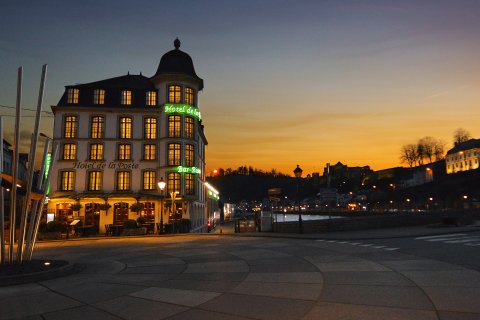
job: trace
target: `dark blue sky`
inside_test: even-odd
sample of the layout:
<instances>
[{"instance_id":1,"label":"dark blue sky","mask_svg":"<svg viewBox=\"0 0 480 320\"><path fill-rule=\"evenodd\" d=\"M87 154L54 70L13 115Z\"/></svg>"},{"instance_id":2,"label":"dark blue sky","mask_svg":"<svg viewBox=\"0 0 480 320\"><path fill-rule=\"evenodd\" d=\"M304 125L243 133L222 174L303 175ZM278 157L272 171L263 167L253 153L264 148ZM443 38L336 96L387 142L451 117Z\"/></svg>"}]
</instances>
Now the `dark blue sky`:
<instances>
[{"instance_id":1,"label":"dark blue sky","mask_svg":"<svg viewBox=\"0 0 480 320\"><path fill-rule=\"evenodd\" d=\"M154 74L162 54L173 48L173 40L178 36L182 42L182 49L191 55L198 75L205 79L205 88L199 98L209 143L207 163L210 169L217 166L234 167L245 164L267 169L274 167L288 173L298 161L307 172L320 171L326 162L341 161L350 165L370 165L377 169L398 165L400 147L426 135L443 139L450 145L452 132L462 126L478 137L480 90L480 1L467 0L451 1L387 1L338 0L334 1L15 1L0 3L0 105L15 106L16 67L24 65L24 107L34 108L36 101L42 63L49 63L49 68L44 109L58 102L65 85L95 81L130 73ZM53 118L45 118L43 130L48 132ZM14 110L1 108L2 115L12 115ZM25 125L32 119L25 116ZM23 112L27 116L34 112Z\"/></svg>"}]
</instances>

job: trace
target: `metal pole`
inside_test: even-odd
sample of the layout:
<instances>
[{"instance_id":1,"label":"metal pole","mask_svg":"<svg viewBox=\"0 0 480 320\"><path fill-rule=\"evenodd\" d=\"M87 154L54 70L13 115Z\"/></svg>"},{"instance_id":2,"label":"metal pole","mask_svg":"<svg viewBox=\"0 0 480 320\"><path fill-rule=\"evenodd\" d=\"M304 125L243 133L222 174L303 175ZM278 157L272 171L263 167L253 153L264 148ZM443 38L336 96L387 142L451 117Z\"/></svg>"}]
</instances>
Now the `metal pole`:
<instances>
[{"instance_id":1,"label":"metal pole","mask_svg":"<svg viewBox=\"0 0 480 320\"><path fill-rule=\"evenodd\" d=\"M161 208L160 209L160 223L159 234L163 234L163 192L165 191L161 190L161 197L160 201L161 200L160 204Z\"/></svg>"},{"instance_id":2,"label":"metal pole","mask_svg":"<svg viewBox=\"0 0 480 320\"><path fill-rule=\"evenodd\" d=\"M4 189L2 186L3 161L3 119L0 115L0 264L6 264L5 258L6 260L5 247L5 228L4 230L5 225L4 218L5 218L4 211Z\"/></svg>"},{"instance_id":3,"label":"metal pole","mask_svg":"<svg viewBox=\"0 0 480 320\"><path fill-rule=\"evenodd\" d=\"M20 137L21 98L22 94L22 87L23 67L19 67L17 77L17 86L16 109L15 127L14 134L13 154L12 159L12 186L10 198L10 223L9 246L8 261L13 264L14 258L14 250L16 222L16 195L17 191L18 169L19 151L18 149Z\"/></svg>"},{"instance_id":4,"label":"metal pole","mask_svg":"<svg viewBox=\"0 0 480 320\"><path fill-rule=\"evenodd\" d=\"M34 228L36 224L37 219L41 218L41 214L37 215L38 210L38 206L43 206L43 203L37 200L34 205L32 210L32 214L30 218L30 222L28 231L25 242L26 247L24 253L24 257L28 257L28 253L30 250L32 239ZM42 187L45 173L45 167L49 149L50 149L50 144L51 138L46 137L43 156L42 158L42 162L39 175L38 174L37 189L42 191Z\"/></svg>"},{"instance_id":5,"label":"metal pole","mask_svg":"<svg viewBox=\"0 0 480 320\"><path fill-rule=\"evenodd\" d=\"M29 164L27 177L26 184L26 195L24 199L24 211L21 217L20 233L18 242L17 251L17 262L22 263L23 258L24 244L26 228L28 209L30 203L31 197L31 192L33 181L33 177L36 154L37 142L38 144L39 127L41 116L41 112L43 99L47 68L45 63L42 68L42 72L38 98L36 114L35 119L34 131L31 143L29 158L28 157Z\"/></svg>"},{"instance_id":6,"label":"metal pole","mask_svg":"<svg viewBox=\"0 0 480 320\"><path fill-rule=\"evenodd\" d=\"M51 173L53 168L53 164L54 164L57 158L59 146L58 141L53 144L52 156L51 159L51 164L49 168L45 182L42 187L43 195L39 202L40 204L37 209L37 217L33 235L32 236L32 240L30 250L27 254L27 260L31 260L33 253L34 248L41 219L41 214L43 207L44 201L49 188L49 185L51 177Z\"/></svg>"}]
</instances>

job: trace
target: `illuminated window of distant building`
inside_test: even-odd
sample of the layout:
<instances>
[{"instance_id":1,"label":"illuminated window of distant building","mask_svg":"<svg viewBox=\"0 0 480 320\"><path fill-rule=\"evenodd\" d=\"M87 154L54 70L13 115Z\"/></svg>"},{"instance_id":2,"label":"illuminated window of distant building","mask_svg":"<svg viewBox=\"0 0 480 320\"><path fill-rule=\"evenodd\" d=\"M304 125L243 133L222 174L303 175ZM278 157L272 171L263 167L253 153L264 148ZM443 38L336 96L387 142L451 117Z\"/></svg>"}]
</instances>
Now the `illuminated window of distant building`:
<instances>
[{"instance_id":1,"label":"illuminated window of distant building","mask_svg":"<svg viewBox=\"0 0 480 320\"><path fill-rule=\"evenodd\" d=\"M181 145L179 144L173 143L168 145L168 164L169 166L173 166L180 165L181 163Z\"/></svg>"},{"instance_id":2,"label":"illuminated window of distant building","mask_svg":"<svg viewBox=\"0 0 480 320\"><path fill-rule=\"evenodd\" d=\"M155 118L150 118L150 117L144 119L144 135L145 139L156 139L157 123L157 119Z\"/></svg>"},{"instance_id":3,"label":"illuminated window of distant building","mask_svg":"<svg viewBox=\"0 0 480 320\"><path fill-rule=\"evenodd\" d=\"M181 135L181 117L179 116L169 116L168 119L168 133L169 137L180 137Z\"/></svg>"},{"instance_id":4,"label":"illuminated window of distant building","mask_svg":"<svg viewBox=\"0 0 480 320\"><path fill-rule=\"evenodd\" d=\"M121 93L121 104L124 105L131 105L132 103L132 92L129 90L122 90Z\"/></svg>"},{"instance_id":5,"label":"illuminated window of distant building","mask_svg":"<svg viewBox=\"0 0 480 320\"><path fill-rule=\"evenodd\" d=\"M131 145L129 144L119 144L118 147L118 160L131 160Z\"/></svg>"},{"instance_id":6,"label":"illuminated window of distant building","mask_svg":"<svg viewBox=\"0 0 480 320\"><path fill-rule=\"evenodd\" d=\"M75 138L77 137L78 127L78 121L76 116L67 116L65 117L64 134L64 138Z\"/></svg>"},{"instance_id":7,"label":"illuminated window of distant building","mask_svg":"<svg viewBox=\"0 0 480 320\"><path fill-rule=\"evenodd\" d=\"M62 171L60 177L60 188L58 188L62 191L72 191L74 190L75 178L75 172L73 171Z\"/></svg>"},{"instance_id":8,"label":"illuminated window of distant building","mask_svg":"<svg viewBox=\"0 0 480 320\"><path fill-rule=\"evenodd\" d=\"M180 173L169 173L167 176L167 193L173 192L177 191L180 192Z\"/></svg>"},{"instance_id":9,"label":"illuminated window of distant building","mask_svg":"<svg viewBox=\"0 0 480 320\"><path fill-rule=\"evenodd\" d=\"M194 119L191 117L185 117L185 137L189 139L193 139L194 137Z\"/></svg>"},{"instance_id":10,"label":"illuminated window of distant building","mask_svg":"<svg viewBox=\"0 0 480 320\"><path fill-rule=\"evenodd\" d=\"M194 146L190 144L187 144L185 147L185 165L188 166L194 166Z\"/></svg>"},{"instance_id":11,"label":"illuminated window of distant building","mask_svg":"<svg viewBox=\"0 0 480 320\"><path fill-rule=\"evenodd\" d=\"M76 158L76 152L77 148L76 144L71 143L67 143L63 145L63 160L75 160Z\"/></svg>"},{"instance_id":12,"label":"illuminated window of distant building","mask_svg":"<svg viewBox=\"0 0 480 320\"><path fill-rule=\"evenodd\" d=\"M156 172L154 171L144 171L143 174L143 189L146 190L155 190L156 188Z\"/></svg>"},{"instance_id":13,"label":"illuminated window of distant building","mask_svg":"<svg viewBox=\"0 0 480 320\"><path fill-rule=\"evenodd\" d=\"M169 92L168 98L168 102L171 103L180 103L181 101L181 87L177 85L170 85L168 88L168 94Z\"/></svg>"},{"instance_id":14,"label":"illuminated window of distant building","mask_svg":"<svg viewBox=\"0 0 480 320\"><path fill-rule=\"evenodd\" d=\"M67 91L67 103L72 104L78 104L79 98L79 89L73 88L69 88Z\"/></svg>"},{"instance_id":15,"label":"illuminated window of distant building","mask_svg":"<svg viewBox=\"0 0 480 320\"><path fill-rule=\"evenodd\" d=\"M127 139L132 138L132 118L126 117L121 117L119 120L119 137L122 139Z\"/></svg>"},{"instance_id":16,"label":"illuminated window of distant building","mask_svg":"<svg viewBox=\"0 0 480 320\"><path fill-rule=\"evenodd\" d=\"M150 91L146 92L146 101L147 106L155 106L157 102L157 92L153 91Z\"/></svg>"},{"instance_id":17,"label":"illuminated window of distant building","mask_svg":"<svg viewBox=\"0 0 480 320\"><path fill-rule=\"evenodd\" d=\"M117 190L120 191L125 191L130 189L130 172L128 171L118 171L117 174Z\"/></svg>"},{"instance_id":18,"label":"illuminated window of distant building","mask_svg":"<svg viewBox=\"0 0 480 320\"><path fill-rule=\"evenodd\" d=\"M102 186L102 175L103 177L102 171L90 171L88 174L88 190L91 191L97 191L101 190Z\"/></svg>"},{"instance_id":19,"label":"illuminated window of distant building","mask_svg":"<svg viewBox=\"0 0 480 320\"><path fill-rule=\"evenodd\" d=\"M91 138L95 139L99 139L104 137L104 117L102 116L95 116L91 118L91 130L90 134Z\"/></svg>"},{"instance_id":20,"label":"illuminated window of distant building","mask_svg":"<svg viewBox=\"0 0 480 320\"><path fill-rule=\"evenodd\" d=\"M103 144L97 143L93 144L90 144L90 148L89 159L92 160L103 160Z\"/></svg>"},{"instance_id":21,"label":"illuminated window of distant building","mask_svg":"<svg viewBox=\"0 0 480 320\"><path fill-rule=\"evenodd\" d=\"M186 87L185 90L185 103L190 105L194 105L194 100L193 89L188 87Z\"/></svg>"},{"instance_id":22,"label":"illuminated window of distant building","mask_svg":"<svg viewBox=\"0 0 480 320\"><path fill-rule=\"evenodd\" d=\"M143 159L146 160L156 160L156 145L154 144L145 144L144 147Z\"/></svg>"},{"instance_id":23,"label":"illuminated window of distant building","mask_svg":"<svg viewBox=\"0 0 480 320\"><path fill-rule=\"evenodd\" d=\"M94 92L94 104L101 105L103 105L105 102L105 90L101 89L95 89Z\"/></svg>"},{"instance_id":24,"label":"illuminated window of distant building","mask_svg":"<svg viewBox=\"0 0 480 320\"><path fill-rule=\"evenodd\" d=\"M193 174L188 173L186 174L185 175L185 191L187 195L194 195L195 193L195 175Z\"/></svg>"}]
</instances>

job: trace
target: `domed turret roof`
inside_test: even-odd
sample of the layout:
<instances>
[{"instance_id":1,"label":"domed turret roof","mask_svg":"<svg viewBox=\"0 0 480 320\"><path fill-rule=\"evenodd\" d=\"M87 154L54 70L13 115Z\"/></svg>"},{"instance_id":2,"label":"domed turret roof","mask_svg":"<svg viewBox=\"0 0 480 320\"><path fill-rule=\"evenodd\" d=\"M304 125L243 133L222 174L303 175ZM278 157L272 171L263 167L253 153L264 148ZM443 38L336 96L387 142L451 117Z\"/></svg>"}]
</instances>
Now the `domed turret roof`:
<instances>
[{"instance_id":1,"label":"domed turret roof","mask_svg":"<svg viewBox=\"0 0 480 320\"><path fill-rule=\"evenodd\" d=\"M178 37L174 42L175 49L168 52L163 55L160 61L157 71L153 77L163 74L183 74L188 75L200 81L201 83L201 87L203 87L203 80L199 77L197 75L195 71L192 59L188 54L184 52L179 49L180 43Z\"/></svg>"}]
</instances>

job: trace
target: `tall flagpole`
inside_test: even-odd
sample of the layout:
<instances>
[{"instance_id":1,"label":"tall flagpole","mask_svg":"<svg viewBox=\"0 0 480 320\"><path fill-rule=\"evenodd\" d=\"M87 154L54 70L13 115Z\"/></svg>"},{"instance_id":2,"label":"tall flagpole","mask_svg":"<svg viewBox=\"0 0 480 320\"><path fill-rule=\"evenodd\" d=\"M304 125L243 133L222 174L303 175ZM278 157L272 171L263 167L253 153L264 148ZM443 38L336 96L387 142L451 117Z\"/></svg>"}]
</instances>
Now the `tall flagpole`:
<instances>
[{"instance_id":1,"label":"tall flagpole","mask_svg":"<svg viewBox=\"0 0 480 320\"><path fill-rule=\"evenodd\" d=\"M29 164L28 168L26 184L26 195L24 199L23 212L21 218L20 232L18 241L17 252L17 263L22 263L23 257L25 235L27 218L30 204L32 184L33 180L34 166L35 162L39 131L39 127L41 115L41 111L43 99L45 80L46 79L47 65L45 64L42 69L42 73L40 86L35 120L34 131L31 142L29 158L28 159ZM32 206L31 210L34 208Z\"/></svg>"},{"instance_id":2,"label":"tall flagpole","mask_svg":"<svg viewBox=\"0 0 480 320\"><path fill-rule=\"evenodd\" d=\"M8 261L13 264L14 254L15 235L16 227L16 209L17 205L16 201L17 197L18 164L19 158L20 123L21 111L22 81L23 73L23 67L18 67L17 86L16 109L15 127L14 136L13 152L12 163L13 161L12 170L12 185L10 197L10 221L9 248Z\"/></svg>"}]
</instances>

